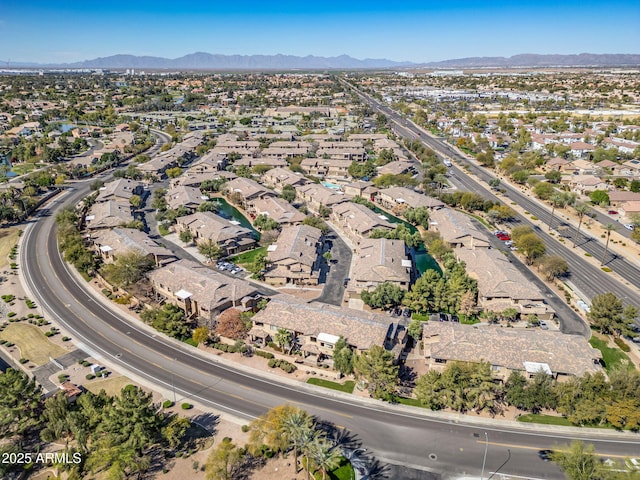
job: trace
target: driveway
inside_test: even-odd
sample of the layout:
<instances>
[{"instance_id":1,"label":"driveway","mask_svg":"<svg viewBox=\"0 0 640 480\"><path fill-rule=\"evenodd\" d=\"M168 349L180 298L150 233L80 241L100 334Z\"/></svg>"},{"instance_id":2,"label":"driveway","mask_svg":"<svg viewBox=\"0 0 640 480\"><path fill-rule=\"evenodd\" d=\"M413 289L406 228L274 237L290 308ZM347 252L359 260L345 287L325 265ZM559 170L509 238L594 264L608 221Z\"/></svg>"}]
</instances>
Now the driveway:
<instances>
[{"instance_id":1,"label":"driveway","mask_svg":"<svg viewBox=\"0 0 640 480\"><path fill-rule=\"evenodd\" d=\"M330 251L332 258L329 264L325 263L322 268L320 275L320 281L326 280L322 294L316 299L317 301L339 306L342 306L345 288L344 281L348 276L352 257L352 249L332 230L325 236L325 246L323 251Z\"/></svg>"}]
</instances>

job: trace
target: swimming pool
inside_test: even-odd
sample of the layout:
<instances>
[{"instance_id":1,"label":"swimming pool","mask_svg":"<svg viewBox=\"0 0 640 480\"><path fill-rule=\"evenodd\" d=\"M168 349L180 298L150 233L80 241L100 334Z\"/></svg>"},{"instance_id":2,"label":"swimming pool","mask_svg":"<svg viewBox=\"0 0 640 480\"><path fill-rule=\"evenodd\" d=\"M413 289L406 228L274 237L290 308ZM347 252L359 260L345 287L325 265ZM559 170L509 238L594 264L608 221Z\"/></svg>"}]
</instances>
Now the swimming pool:
<instances>
[{"instance_id":1,"label":"swimming pool","mask_svg":"<svg viewBox=\"0 0 640 480\"><path fill-rule=\"evenodd\" d=\"M324 181L323 183L322 181L322 185L330 189L337 190L341 190L341 186L340 185Z\"/></svg>"}]
</instances>

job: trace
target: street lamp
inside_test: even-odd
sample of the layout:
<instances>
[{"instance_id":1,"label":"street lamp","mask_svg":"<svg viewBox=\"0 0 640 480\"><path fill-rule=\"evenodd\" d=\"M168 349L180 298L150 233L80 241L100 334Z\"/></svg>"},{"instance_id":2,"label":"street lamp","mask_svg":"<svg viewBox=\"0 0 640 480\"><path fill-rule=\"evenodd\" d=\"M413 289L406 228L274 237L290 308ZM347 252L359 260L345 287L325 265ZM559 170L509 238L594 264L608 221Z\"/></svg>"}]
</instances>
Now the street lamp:
<instances>
[{"instance_id":1,"label":"street lamp","mask_svg":"<svg viewBox=\"0 0 640 480\"><path fill-rule=\"evenodd\" d=\"M483 461L482 468L481 476L481 480L484 480L484 473L486 461L488 446L488 435L486 431L484 432L485 438L485 448Z\"/></svg>"}]
</instances>

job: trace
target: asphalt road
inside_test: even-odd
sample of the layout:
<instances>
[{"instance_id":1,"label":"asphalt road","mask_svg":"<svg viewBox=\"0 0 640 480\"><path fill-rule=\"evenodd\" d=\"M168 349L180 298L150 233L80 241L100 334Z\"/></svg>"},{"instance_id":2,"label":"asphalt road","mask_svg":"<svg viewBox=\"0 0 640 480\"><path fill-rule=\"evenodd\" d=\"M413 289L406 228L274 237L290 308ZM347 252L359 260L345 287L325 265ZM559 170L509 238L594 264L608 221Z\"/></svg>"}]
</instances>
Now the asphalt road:
<instances>
[{"instance_id":1,"label":"asphalt road","mask_svg":"<svg viewBox=\"0 0 640 480\"><path fill-rule=\"evenodd\" d=\"M602 293L613 292L626 303L640 308L640 297L632 290L607 273L589 263L579 252L560 243L545 230L540 229L527 217L518 214L516 223L533 227L546 244L548 254L561 256L567 260L570 272L569 279L588 299ZM418 139L437 152L467 166L474 175L486 182L495 177L476 165L444 141L426 134L420 129L387 106L380 103L356 89L361 98L375 108L388 116L395 124L395 130L401 135L411 139ZM509 204L504 200L515 202L544 222L550 221L550 211L509 185L501 183L501 188L507 189L507 193L500 197L490 193L454 163L450 169L456 174L449 178L458 188L477 193L488 199ZM640 268L624 258L608 254L605 264L632 285L640 285ZM581 234L578 240L578 245L593 257L601 259L604 253L604 247L601 243L585 234ZM555 222L560 222L556 216Z\"/></svg>"},{"instance_id":2,"label":"asphalt road","mask_svg":"<svg viewBox=\"0 0 640 480\"><path fill-rule=\"evenodd\" d=\"M345 288L344 281L348 275L352 257L352 253L351 249L337 233L331 230L325 237L325 244L330 243L330 251L333 259L328 263L328 270L326 273L326 280L324 285L322 294L315 300L333 305L342 306Z\"/></svg>"},{"instance_id":3,"label":"asphalt road","mask_svg":"<svg viewBox=\"0 0 640 480\"><path fill-rule=\"evenodd\" d=\"M164 390L166 397L174 391L178 401L196 401L206 406L248 419L263 413L270 407L287 402L297 405L352 432L372 454L383 461L406 467L418 466L451 478L466 474L479 474L486 445L487 451L486 474L502 465L510 451L510 460L499 472L529 477L559 479L563 476L554 464L540 461L537 451L578 437L594 444L597 450L608 455L631 456L640 451L640 436L605 431L559 430L550 427L505 423L474 423L475 417L431 414L424 410L393 406L303 385L291 384L226 365L216 358L204 358L198 350L142 328L130 319L98 302L68 271L57 250L53 214L61 206L75 203L85 193L78 183L78 190L66 194L54 202L26 231L20 251L22 274L34 299L42 305L47 315L66 329L83 350L104 359L125 373L129 372Z\"/></svg>"}]
</instances>

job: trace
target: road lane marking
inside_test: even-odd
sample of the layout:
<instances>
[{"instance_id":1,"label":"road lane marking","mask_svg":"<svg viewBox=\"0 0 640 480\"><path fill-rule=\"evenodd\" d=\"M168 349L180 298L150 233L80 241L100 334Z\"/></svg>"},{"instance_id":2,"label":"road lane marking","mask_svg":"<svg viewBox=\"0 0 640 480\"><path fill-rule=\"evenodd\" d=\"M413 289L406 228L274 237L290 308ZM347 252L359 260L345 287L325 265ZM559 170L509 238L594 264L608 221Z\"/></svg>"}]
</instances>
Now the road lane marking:
<instances>
[{"instance_id":1,"label":"road lane marking","mask_svg":"<svg viewBox=\"0 0 640 480\"><path fill-rule=\"evenodd\" d=\"M482 440L477 440L476 443L484 445L486 444L496 446L511 448L515 449L534 450L538 451L550 448L548 446L540 447L527 446L521 445L504 443L494 442L486 442ZM612 458L619 458L624 459L631 457L628 455L611 454L594 452L594 455L602 457ZM561 449L555 449L551 448L552 450L562 452L566 452L569 450Z\"/></svg>"}]
</instances>

